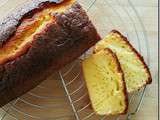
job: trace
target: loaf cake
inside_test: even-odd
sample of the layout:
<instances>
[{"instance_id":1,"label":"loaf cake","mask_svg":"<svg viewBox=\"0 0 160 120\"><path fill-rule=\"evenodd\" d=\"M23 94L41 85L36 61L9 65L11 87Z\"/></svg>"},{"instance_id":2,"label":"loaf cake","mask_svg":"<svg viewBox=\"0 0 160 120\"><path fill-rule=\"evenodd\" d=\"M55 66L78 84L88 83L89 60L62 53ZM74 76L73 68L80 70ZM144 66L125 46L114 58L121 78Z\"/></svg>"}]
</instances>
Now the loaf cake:
<instances>
[{"instance_id":1,"label":"loaf cake","mask_svg":"<svg viewBox=\"0 0 160 120\"><path fill-rule=\"evenodd\" d=\"M82 66L84 79L86 83L88 90L89 95L92 105L93 108L96 114L101 115L113 115L122 114L127 112L128 104L127 94L126 89L123 72L122 73L121 67L118 61L117 57L109 48L102 50L97 53L92 55L87 58L82 62Z\"/></svg>"},{"instance_id":2,"label":"loaf cake","mask_svg":"<svg viewBox=\"0 0 160 120\"><path fill-rule=\"evenodd\" d=\"M75 0L65 0L61 1L55 0L33 0L26 5L15 10L10 14L5 19L0 22L0 107L4 105L27 92L35 87L44 80L47 76L55 71L59 70L60 68L74 60L83 54L87 50L97 42L100 38L95 28L82 8Z\"/></svg>"},{"instance_id":3,"label":"loaf cake","mask_svg":"<svg viewBox=\"0 0 160 120\"><path fill-rule=\"evenodd\" d=\"M95 54L96 53L102 50L102 49L109 48L117 55L118 59L119 60L123 71L124 71L125 79L127 87L127 91L130 92L132 92L138 90L142 87L146 85L146 84L150 84L152 80L151 79L151 75L149 70L145 62L144 62L143 58L129 42L126 37L125 37L119 32L115 30L114 30L103 40L102 40L96 44L95 50Z\"/></svg>"}]
</instances>

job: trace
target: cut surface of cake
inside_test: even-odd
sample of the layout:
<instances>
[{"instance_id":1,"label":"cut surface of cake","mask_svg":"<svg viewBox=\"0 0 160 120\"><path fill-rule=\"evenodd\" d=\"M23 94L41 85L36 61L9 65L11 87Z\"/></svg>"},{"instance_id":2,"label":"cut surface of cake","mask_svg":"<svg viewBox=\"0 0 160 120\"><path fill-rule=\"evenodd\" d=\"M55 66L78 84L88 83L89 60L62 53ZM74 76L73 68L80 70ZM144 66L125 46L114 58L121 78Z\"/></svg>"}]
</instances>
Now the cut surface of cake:
<instances>
[{"instance_id":1,"label":"cut surface of cake","mask_svg":"<svg viewBox=\"0 0 160 120\"><path fill-rule=\"evenodd\" d=\"M123 73L121 69L120 65L116 56L110 49L106 49L92 55L86 59L82 62L82 66L84 78L87 86L92 106L95 112L99 115L115 115L119 114L126 113L128 106L128 102L126 90Z\"/></svg>"},{"instance_id":2,"label":"cut surface of cake","mask_svg":"<svg viewBox=\"0 0 160 120\"><path fill-rule=\"evenodd\" d=\"M97 43L95 47L95 53L101 51L102 49L109 48L116 54L121 65L122 69L124 73L125 78L128 92L132 92L138 90L147 84L150 84L152 80L151 79L151 75L149 70L141 55L137 52L129 42L126 37L125 37L119 32L115 30L114 30L108 35L107 35L105 39Z\"/></svg>"}]
</instances>

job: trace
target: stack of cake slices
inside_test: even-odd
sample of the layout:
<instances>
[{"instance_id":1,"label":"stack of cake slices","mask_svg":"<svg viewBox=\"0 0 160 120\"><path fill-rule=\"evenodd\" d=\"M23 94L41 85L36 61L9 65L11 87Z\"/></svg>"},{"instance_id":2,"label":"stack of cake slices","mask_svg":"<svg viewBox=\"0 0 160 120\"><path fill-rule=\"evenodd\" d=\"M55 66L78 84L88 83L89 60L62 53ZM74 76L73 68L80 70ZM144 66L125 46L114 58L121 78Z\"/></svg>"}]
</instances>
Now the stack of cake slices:
<instances>
[{"instance_id":1,"label":"stack of cake slices","mask_svg":"<svg viewBox=\"0 0 160 120\"><path fill-rule=\"evenodd\" d=\"M94 49L94 53L90 56L84 60L82 62L83 75L88 89L88 91L92 105L93 108L96 113L100 115L113 115L124 114L127 112L128 106L128 93L130 93L138 90L151 83L152 81L150 72L146 64L143 59L143 58L129 42L126 37L125 37L119 32L115 30L113 30L102 40L97 43Z\"/></svg>"}]
</instances>

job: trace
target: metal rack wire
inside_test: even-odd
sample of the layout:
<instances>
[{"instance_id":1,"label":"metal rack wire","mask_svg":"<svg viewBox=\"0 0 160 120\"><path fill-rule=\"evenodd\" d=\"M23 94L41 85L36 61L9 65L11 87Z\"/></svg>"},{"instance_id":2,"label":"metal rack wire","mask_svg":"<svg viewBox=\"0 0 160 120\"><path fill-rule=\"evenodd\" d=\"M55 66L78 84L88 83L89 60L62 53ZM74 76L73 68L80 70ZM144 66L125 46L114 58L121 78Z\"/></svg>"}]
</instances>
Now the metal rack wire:
<instances>
[{"instance_id":1,"label":"metal rack wire","mask_svg":"<svg viewBox=\"0 0 160 120\"><path fill-rule=\"evenodd\" d=\"M122 116L116 116L112 117L100 116L96 115L94 111L91 108L91 104L89 100L87 90L86 92L86 87L81 74L80 67L81 59L83 59L91 53L92 49L89 50L77 60L72 63L68 65L58 72L58 76L57 76L60 80L55 81L54 75L36 88L25 95L10 103L2 108L0 113L0 120L63 120L67 119L77 120L120 120L125 119L130 120L139 110L144 97L145 92L146 88L139 91L130 95L129 96L129 110L127 114ZM144 57L149 66L150 60L150 51L148 45L148 41L146 31L142 21L137 12L137 11L131 1L132 0L99 0L101 1L95 0L79 0L88 13L95 24L97 28L100 32L102 36L105 36L111 29L115 28L123 32L127 36L129 40L134 40L136 41L131 41L138 50ZM128 28L125 19L131 21L130 25ZM56 93L54 92L54 88L55 90L60 92ZM134 18L131 16L136 16L136 19ZM103 16L101 19L97 18ZM123 12L124 16L121 14Z\"/></svg>"}]
</instances>

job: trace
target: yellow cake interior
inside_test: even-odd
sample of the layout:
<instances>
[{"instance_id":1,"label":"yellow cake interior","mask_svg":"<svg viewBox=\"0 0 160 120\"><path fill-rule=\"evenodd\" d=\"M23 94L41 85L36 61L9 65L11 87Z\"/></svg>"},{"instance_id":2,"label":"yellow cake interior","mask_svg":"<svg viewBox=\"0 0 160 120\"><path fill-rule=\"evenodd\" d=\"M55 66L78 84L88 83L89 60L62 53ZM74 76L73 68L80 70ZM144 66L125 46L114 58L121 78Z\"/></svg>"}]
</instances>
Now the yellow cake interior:
<instances>
[{"instance_id":1,"label":"yellow cake interior","mask_svg":"<svg viewBox=\"0 0 160 120\"><path fill-rule=\"evenodd\" d=\"M124 112L127 106L126 107L126 102L125 100L126 96L124 92L124 86L123 82L122 73L118 71L118 66L117 62L110 51L106 50L103 50L93 55L86 59L82 62L83 70L84 77L86 82L92 106L95 112L100 115L112 115L119 114Z\"/></svg>"},{"instance_id":2,"label":"yellow cake interior","mask_svg":"<svg viewBox=\"0 0 160 120\"><path fill-rule=\"evenodd\" d=\"M119 61L120 61L121 66L125 76L125 79L127 87L127 91L130 92L137 90L141 87L145 85L147 80L149 76L147 71L144 67L143 63L142 62L138 57L134 51L133 53L133 51L129 45L123 39L119 34L111 32L105 39L100 41L96 46L95 48L95 52L97 52L103 49L108 48L109 48L116 53L117 56Z\"/></svg>"}]
</instances>

